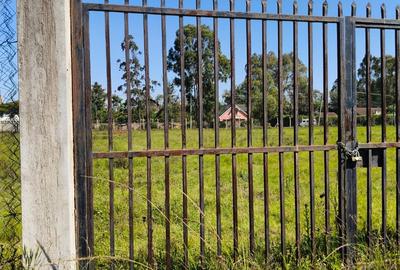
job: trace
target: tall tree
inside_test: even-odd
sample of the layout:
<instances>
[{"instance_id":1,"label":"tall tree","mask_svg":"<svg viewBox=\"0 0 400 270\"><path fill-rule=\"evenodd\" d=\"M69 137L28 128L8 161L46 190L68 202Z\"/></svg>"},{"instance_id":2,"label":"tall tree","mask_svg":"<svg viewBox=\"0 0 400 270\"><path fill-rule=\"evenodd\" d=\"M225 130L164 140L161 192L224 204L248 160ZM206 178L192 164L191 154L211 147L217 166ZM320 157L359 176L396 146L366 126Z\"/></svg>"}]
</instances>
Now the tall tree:
<instances>
[{"instance_id":1,"label":"tall tree","mask_svg":"<svg viewBox=\"0 0 400 270\"><path fill-rule=\"evenodd\" d=\"M334 112L338 114L339 112L339 104L338 87L338 79L336 79L330 91L330 95L329 106L329 111Z\"/></svg>"},{"instance_id":2,"label":"tall tree","mask_svg":"<svg viewBox=\"0 0 400 270\"><path fill-rule=\"evenodd\" d=\"M274 52L269 52L267 55L267 88L268 94L267 107L269 119L275 119L278 115L278 60ZM263 78L262 55L256 54L252 54L252 83L253 87L252 92L252 112L255 120L257 119L261 122L263 119L263 104L262 100L263 88L262 80ZM283 76L282 80L283 84L284 98L283 102L284 108L284 114L287 116L293 116L293 54L283 54ZM298 82L299 104L299 114L307 114L308 105L307 68L299 59L298 64ZM243 82L238 85L236 90L237 94L236 99L236 104L247 104L247 78L245 78ZM224 101L228 106L230 103L230 92L225 92L224 97Z\"/></svg>"},{"instance_id":3,"label":"tall tree","mask_svg":"<svg viewBox=\"0 0 400 270\"><path fill-rule=\"evenodd\" d=\"M198 112L198 94L197 83L198 73L197 40L197 35L196 26L187 24L184 28L184 49L185 65L184 70L187 105L187 113L193 117L197 121L199 117ZM210 126L213 120L213 115L215 103L214 68L214 33L207 25L201 25L202 43L202 48L203 52L202 57L203 67L202 65L203 87L203 97L204 121ZM180 91L181 81L181 68L180 64L181 60L180 35L177 30L174 45L169 51L167 61L168 69L178 75L173 79L173 86ZM230 63L226 56L222 54L220 48L218 52L219 58L219 75L220 81L224 82L229 78L230 72Z\"/></svg>"},{"instance_id":4,"label":"tall tree","mask_svg":"<svg viewBox=\"0 0 400 270\"><path fill-rule=\"evenodd\" d=\"M106 99L107 95L105 89L97 82L96 81L92 87L91 100L91 105L92 121L95 122L106 122L107 120L107 114Z\"/></svg>"},{"instance_id":5,"label":"tall tree","mask_svg":"<svg viewBox=\"0 0 400 270\"><path fill-rule=\"evenodd\" d=\"M117 95L113 95L112 98L113 117L113 121L118 124L123 124L127 123L127 116L126 112L127 112L126 106L126 102L123 102L123 99Z\"/></svg>"},{"instance_id":6,"label":"tall tree","mask_svg":"<svg viewBox=\"0 0 400 270\"><path fill-rule=\"evenodd\" d=\"M371 56L371 91L372 107L381 107L381 89L382 85L381 64L381 57ZM394 103L395 93L395 89L396 61L394 57L390 55L386 55L386 94L387 102L388 106ZM366 107L366 91L367 69L367 61L365 56L361 63L357 73L358 74L357 89L357 101L359 107Z\"/></svg>"},{"instance_id":7,"label":"tall tree","mask_svg":"<svg viewBox=\"0 0 400 270\"><path fill-rule=\"evenodd\" d=\"M6 115L12 118L19 115L19 101L11 101L13 102L5 103L0 103L0 117Z\"/></svg>"},{"instance_id":8,"label":"tall tree","mask_svg":"<svg viewBox=\"0 0 400 270\"><path fill-rule=\"evenodd\" d=\"M146 119L146 100L145 77L145 66L141 65L139 57L142 53L134 40L133 36L129 35L128 40L128 44L126 44L125 40L121 43L121 47L122 51L129 50L129 64L130 62L129 71L129 84L130 88L132 116L132 120L138 122L142 119ZM118 87L118 91L122 92L126 95L128 86L127 82L128 74L126 70L126 61L118 59L117 62L119 64L119 68L123 73L121 79L125 81L125 83ZM150 92L153 92L155 87L160 84L156 81L151 79L150 86ZM150 97L151 104L156 102ZM125 102L125 109L127 112L126 100Z\"/></svg>"},{"instance_id":9,"label":"tall tree","mask_svg":"<svg viewBox=\"0 0 400 270\"><path fill-rule=\"evenodd\" d=\"M381 64L381 57L371 56L371 67L370 65L371 72L370 76L371 84L371 107L381 107L381 89L382 85ZM392 112L394 108L392 105L395 103L395 79L396 71L395 73L396 65L395 58L390 55L386 55L386 95L388 107L388 112ZM366 93L367 69L367 64L366 57L364 57L357 71L358 78L357 83L357 107L366 107L367 98ZM336 80L330 92L331 97L329 106L331 111L338 112L339 105L338 104L338 84L337 80Z\"/></svg>"},{"instance_id":10,"label":"tall tree","mask_svg":"<svg viewBox=\"0 0 400 270\"><path fill-rule=\"evenodd\" d=\"M174 92L174 88L171 84L168 88L168 108L167 106L168 114L168 118L170 122L174 121L175 123L179 121L180 119L181 112L180 103L180 99ZM156 119L162 119L161 122L163 122L164 102L164 96L161 94L156 97L155 101L157 105L158 110L157 111L156 110L154 115Z\"/></svg>"}]
</instances>

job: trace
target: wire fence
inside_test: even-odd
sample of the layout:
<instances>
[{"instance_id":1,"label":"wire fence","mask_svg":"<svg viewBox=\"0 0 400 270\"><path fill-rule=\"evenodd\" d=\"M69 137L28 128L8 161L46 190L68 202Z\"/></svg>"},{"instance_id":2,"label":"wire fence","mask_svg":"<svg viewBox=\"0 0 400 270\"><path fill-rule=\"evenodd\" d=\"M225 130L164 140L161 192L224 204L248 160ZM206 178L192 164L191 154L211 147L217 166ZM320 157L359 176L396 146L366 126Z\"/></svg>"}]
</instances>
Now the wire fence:
<instances>
[{"instance_id":1,"label":"wire fence","mask_svg":"<svg viewBox=\"0 0 400 270\"><path fill-rule=\"evenodd\" d=\"M20 186L19 137L19 121L18 112L19 108L18 97L17 72L17 48L16 25L16 1L10 0L0 0L0 108L0 118L2 123L0 133L0 269L21 269L21 258L22 254L21 239L21 209Z\"/></svg>"}]
</instances>

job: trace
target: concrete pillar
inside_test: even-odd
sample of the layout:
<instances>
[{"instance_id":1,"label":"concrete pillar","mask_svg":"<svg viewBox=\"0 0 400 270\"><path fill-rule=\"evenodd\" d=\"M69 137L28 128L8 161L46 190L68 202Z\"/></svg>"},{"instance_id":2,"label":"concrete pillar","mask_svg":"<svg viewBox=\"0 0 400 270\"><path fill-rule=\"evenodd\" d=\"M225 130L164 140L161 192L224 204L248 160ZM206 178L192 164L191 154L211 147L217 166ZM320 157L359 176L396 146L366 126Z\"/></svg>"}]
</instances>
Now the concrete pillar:
<instances>
[{"instance_id":1,"label":"concrete pillar","mask_svg":"<svg viewBox=\"0 0 400 270\"><path fill-rule=\"evenodd\" d=\"M18 8L19 88L20 92L21 146L22 210L23 244L29 252L39 252L40 258L34 264L41 264L36 269L76 269L76 259L74 204L73 131L72 112L71 49L70 20L70 0L17 0Z\"/></svg>"}]
</instances>

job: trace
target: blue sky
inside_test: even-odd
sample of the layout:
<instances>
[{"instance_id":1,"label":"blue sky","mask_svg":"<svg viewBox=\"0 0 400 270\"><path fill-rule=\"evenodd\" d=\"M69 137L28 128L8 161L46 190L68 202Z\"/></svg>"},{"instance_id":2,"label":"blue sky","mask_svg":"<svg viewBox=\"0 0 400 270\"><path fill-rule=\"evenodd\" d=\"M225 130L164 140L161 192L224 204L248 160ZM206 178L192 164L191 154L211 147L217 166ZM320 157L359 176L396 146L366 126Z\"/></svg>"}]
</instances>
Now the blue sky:
<instances>
[{"instance_id":1,"label":"blue sky","mask_svg":"<svg viewBox=\"0 0 400 270\"><path fill-rule=\"evenodd\" d=\"M96 81L105 86L106 82L105 70L104 13L100 12L90 12L91 58L92 82ZM123 59L124 55L121 49L120 44L124 37L123 14L110 13L112 77L113 91L123 83L120 78L122 74L118 68L117 59ZM161 47L161 16L149 15L150 78L162 82ZM245 76L246 50L245 20L236 20L236 69L237 83L242 82ZM314 68L315 88L322 91L322 24L314 24ZM331 24L329 28L328 40L329 48L329 82L331 86L337 77L336 25ZM143 16L138 14L130 14L129 19L130 34L134 36L136 42L143 52ZM308 66L307 31L307 23L299 23L299 57L304 64ZM219 22L219 36L222 51L229 59L229 40L230 36L229 29L229 21L222 18ZM261 21L252 21L252 53L261 53ZM167 16L167 48L172 47L178 27L178 17ZM277 53L277 22L268 22L268 50ZM292 51L292 30L293 24L284 22L283 27L283 46L285 54ZM364 55L364 31L360 29L357 33L357 61L360 62ZM394 55L394 31L387 31L387 53ZM395 7L400 1L384 1L386 5L388 18L395 18ZM365 16L365 7L368 1L357 1L357 16ZM381 1L371 1L373 17L379 17ZM329 1L328 15L337 16L337 0ZM322 0L314 1L314 15L322 15ZM283 13L292 14L292 1L283 1ZM307 0L299 0L299 14L307 14ZM379 55L380 50L379 42L371 42L372 55ZM268 1L267 13L276 13L276 1ZM219 0L219 10L229 10L229 0ZM261 1L253 0L251 8L255 12L261 12ZM245 0L236 0L236 11L245 11ZM344 14L349 16L351 8L351 1L343 1ZM202 9L212 9L212 0L202 0ZM184 8L195 8L195 0L184 0ZM178 0L166 0L167 7L178 7ZM230 89L229 81L220 84L221 94L226 90ZM379 40L379 30L372 30L372 41ZM195 19L191 17L185 17L184 24L195 24ZM148 6L160 6L160 0L149 0ZM212 27L212 19L204 18L201 22ZM131 0L131 5L141 5L141 0ZM162 94L162 88L158 87L153 95ZM123 0L110 0L114 4L123 4ZM87 0L91 2L103 3L99 0ZM169 80L176 75L169 72Z\"/></svg>"},{"instance_id":2,"label":"blue sky","mask_svg":"<svg viewBox=\"0 0 400 270\"><path fill-rule=\"evenodd\" d=\"M106 75L104 24L104 12L91 12L90 19L91 58L92 82L98 82L104 86L106 85ZM113 91L122 84L121 73L118 68L117 59L123 59L124 55L121 49L120 44L123 39L123 14L110 13L112 77ZM149 15L150 78L162 82L161 49L161 16ZM237 65L236 69L237 83L241 82L245 77L246 51L245 20L236 20L236 57ZM322 24L314 24L314 68L315 88L322 91ZM329 76L330 88L337 76L336 67L336 25L330 25L328 38L329 48ZM130 14L129 21L130 32L143 52L143 16L136 14ZM299 58L306 66L308 57L307 46L307 27L306 23L299 23ZM229 21L222 18L219 22L219 36L222 51L229 59ZM380 6L382 2L386 4L388 18L395 18L395 9L400 1L370 1L372 5L372 17L380 17ZM252 53L261 53L261 21L252 21ZM167 48L172 47L178 25L178 17L167 17ZM277 22L268 22L268 50L277 53ZM283 23L284 32L283 45L285 54L292 51L292 23ZM357 61L360 62L364 55L364 30L357 30ZM373 29L371 35L372 41L371 47L373 55L379 55L380 48L379 43L379 31ZM386 49L388 54L394 55L394 31L387 31ZM328 1L328 15L337 16L337 0ZM357 16L365 16L365 7L368 2L367 0L356 1L358 7ZM292 0L283 0L283 13L292 14ZM314 5L314 15L321 15L323 0L315 0ZM307 14L307 0L299 0L299 14ZM261 12L261 0L253 0L251 8L254 12ZM267 9L268 13L276 13L276 1L269 0ZM229 0L219 0L219 10L229 10ZM236 0L236 11L245 11L245 0ZM343 5L345 16L350 14L351 1L344 0ZM202 0L202 9L212 9L212 0ZM184 8L195 8L195 0L184 0ZM166 0L167 7L178 7L178 0ZM225 83L220 83L221 94L230 87L229 81ZM148 0L148 6L160 6L160 0ZM185 17L184 24L195 24L195 19L191 17ZM201 22L212 27L212 19L204 18ZM141 5L141 0L130 0L130 5ZM104 0L85 0L82 2L102 3ZM114 4L123 4L124 0L109 0ZM160 94L162 90L159 86L152 95ZM169 73L169 80L173 78L176 74Z\"/></svg>"}]
</instances>

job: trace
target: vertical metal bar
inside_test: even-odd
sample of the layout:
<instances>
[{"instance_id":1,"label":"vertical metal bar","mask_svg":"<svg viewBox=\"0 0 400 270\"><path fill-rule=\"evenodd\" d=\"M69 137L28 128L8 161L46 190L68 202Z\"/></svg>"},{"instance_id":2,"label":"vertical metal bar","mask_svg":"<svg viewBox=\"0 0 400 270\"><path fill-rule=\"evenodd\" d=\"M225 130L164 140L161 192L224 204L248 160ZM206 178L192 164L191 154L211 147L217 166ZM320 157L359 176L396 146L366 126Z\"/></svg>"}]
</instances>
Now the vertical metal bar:
<instances>
[{"instance_id":1,"label":"vertical metal bar","mask_svg":"<svg viewBox=\"0 0 400 270\"><path fill-rule=\"evenodd\" d=\"M299 104L298 81L298 22L294 21L293 24L293 103L294 125L294 145L297 146L299 141L298 131L299 115ZM296 257L299 262L301 255L301 250L300 243L301 239L300 230L300 208L299 173L299 153L294 151L294 161L295 199L295 216L296 244ZM297 1L294 1L293 6L293 14L297 16L298 10L298 5Z\"/></svg>"},{"instance_id":2,"label":"vertical metal bar","mask_svg":"<svg viewBox=\"0 0 400 270\"><path fill-rule=\"evenodd\" d=\"M278 21L278 107L279 129L279 146L283 146L283 101L284 97L283 80L283 59L282 36L282 21ZM280 202L280 210L281 232L281 251L283 259L286 255L286 243L285 220L285 211L284 172L284 153L280 152L279 155L279 168ZM282 10L282 0L277 0L277 6L278 14L281 14Z\"/></svg>"},{"instance_id":3,"label":"vertical metal bar","mask_svg":"<svg viewBox=\"0 0 400 270\"><path fill-rule=\"evenodd\" d=\"M125 58L126 85L128 120L127 126L128 132L128 151L132 151L132 122L131 89L131 73L130 68L131 64L130 53L130 49L129 24L129 15L126 11L124 14L124 20ZM129 194L129 258L131 261L129 264L131 270L135 269L134 268L134 262L133 264L134 256L134 242L133 213L133 159L129 157L129 174L128 178ZM129 0L125 0L125 5L129 5Z\"/></svg>"},{"instance_id":4,"label":"vertical metal bar","mask_svg":"<svg viewBox=\"0 0 400 270\"><path fill-rule=\"evenodd\" d=\"M382 142L386 142L386 119L387 121L386 113L387 109L386 104L387 85L386 84L386 39L385 30L381 28L381 41L380 39L381 47L381 99L382 121ZM386 226L387 220L386 216L387 214L387 198L386 194L387 190L387 181L386 162L387 156L386 149L383 149L383 155L382 178L382 235L384 246L387 242L387 230ZM386 19L386 9L384 4L382 4L381 9L381 15L382 19Z\"/></svg>"},{"instance_id":5,"label":"vertical metal bar","mask_svg":"<svg viewBox=\"0 0 400 270\"><path fill-rule=\"evenodd\" d=\"M162 54L163 76L163 88L164 126L164 148L165 150L169 149L169 118L168 111L169 95L169 91L167 69L167 59L166 36L166 16L162 14L161 18L162 42ZM165 245L166 251L166 269L172 269L171 252L171 247L170 224L170 167L170 163L169 156L165 156L165 219L166 217L165 223L166 241ZM161 7L165 7L165 0L161 0Z\"/></svg>"},{"instance_id":6,"label":"vertical metal bar","mask_svg":"<svg viewBox=\"0 0 400 270\"><path fill-rule=\"evenodd\" d=\"M89 12L86 10L84 10L83 15L83 28L84 36L83 40L84 46L84 59L85 63L84 65L85 103L86 133L86 161L87 159L86 169L87 197L87 208L88 240L89 256L94 256L94 222L93 215L94 217L93 198L93 171L92 148L92 137L91 94L91 78L90 55L90 44L89 21ZM89 269L94 269L94 263L90 261Z\"/></svg>"},{"instance_id":7,"label":"vertical metal bar","mask_svg":"<svg viewBox=\"0 0 400 270\"><path fill-rule=\"evenodd\" d=\"M313 98L314 90L314 67L313 63L314 59L313 54L313 25L310 21L308 24L308 82L309 116L309 145L314 145L314 121L315 117L314 108L314 96ZM311 256L313 262L315 257L316 252L315 231L315 187L314 164L314 152L310 150L309 155L309 169L310 173L309 177L310 193L310 227L311 249L312 249ZM313 1L309 0L308 5L308 15L311 16L313 15Z\"/></svg>"},{"instance_id":8,"label":"vertical metal bar","mask_svg":"<svg viewBox=\"0 0 400 270\"><path fill-rule=\"evenodd\" d=\"M367 132L366 137L367 143L371 143L371 129L372 125L371 116L372 97L371 92L371 62L370 39L370 29L366 28L365 32L366 48L365 46L366 54L365 58L366 70L366 91L367 99L366 104L367 102ZM372 157L372 152L370 149L368 152L367 183L367 238L368 246L371 246L372 218L372 169L371 165ZM367 18L371 18L371 6L369 2L366 8L366 14Z\"/></svg>"},{"instance_id":9,"label":"vertical metal bar","mask_svg":"<svg viewBox=\"0 0 400 270\"><path fill-rule=\"evenodd\" d=\"M71 11L72 25L71 29L72 45L72 88L73 99L74 139L74 162L75 168L74 175L76 180L75 191L77 195L76 202L77 212L76 210L77 220L77 256L80 258L89 258L88 235L87 208L87 198L86 169L86 165L87 161L86 156L86 134L85 101L84 90L85 92L84 71L84 57L85 53L84 48L82 8L82 4L80 0L75 0L71 2ZM78 262L81 269L87 266L89 260L83 259Z\"/></svg>"},{"instance_id":10,"label":"vertical metal bar","mask_svg":"<svg viewBox=\"0 0 400 270\"><path fill-rule=\"evenodd\" d=\"M248 116L247 125L247 146L252 148L252 62L251 31L251 19L246 20L247 60L247 112ZM253 154L249 153L248 156L248 181L249 189L248 193L249 205L249 244L250 252L253 256L255 247L254 232L254 201L253 194L254 190L253 183ZM251 0L246 0L246 12L249 13L251 8Z\"/></svg>"},{"instance_id":11,"label":"vertical metal bar","mask_svg":"<svg viewBox=\"0 0 400 270\"><path fill-rule=\"evenodd\" d=\"M268 63L267 54L268 56L267 47L267 21L263 19L262 24L262 43L263 73L263 124L263 145L264 147L268 146L268 135L267 131L268 127L268 110L267 106L268 84L268 79L267 75ZM267 260L269 256L270 248L270 236L269 213L269 190L268 167L268 153L263 153L263 167L264 189L264 231L265 253L265 259ZM267 4L266 0L262 0L262 12L266 14Z\"/></svg>"},{"instance_id":12,"label":"vertical metal bar","mask_svg":"<svg viewBox=\"0 0 400 270\"><path fill-rule=\"evenodd\" d=\"M338 65L338 111L339 111L338 116L338 141L344 143L344 130L345 132L344 123L344 104L346 83L345 72L345 63L346 59L345 54L345 20L343 17L343 10L342 3L343 2L339 1L338 6L338 15L341 19L337 27ZM338 195L339 214L337 218L337 221L339 225L339 237L342 248L341 247L340 251L343 261L345 258L347 249L345 245L346 244L345 237L346 239L345 207L345 157L342 150L340 148L338 151Z\"/></svg>"},{"instance_id":13,"label":"vertical metal bar","mask_svg":"<svg viewBox=\"0 0 400 270\"><path fill-rule=\"evenodd\" d=\"M351 5L351 17L355 17L357 16L356 12L357 14L357 5L355 1L353 0L353 1Z\"/></svg>"},{"instance_id":14,"label":"vertical metal bar","mask_svg":"<svg viewBox=\"0 0 400 270\"><path fill-rule=\"evenodd\" d=\"M113 115L112 92L111 70L110 41L110 23L109 12L105 12L105 33L106 55L106 65L107 87L107 102L108 124L108 151L111 152L113 151ZM114 159L110 157L109 161L109 223L110 245L110 256L113 257L115 256L115 239L114 216ZM111 259L110 265L110 269L114 270L114 263ZM105 4L109 4L109 0L104 0Z\"/></svg>"},{"instance_id":15,"label":"vertical metal bar","mask_svg":"<svg viewBox=\"0 0 400 270\"><path fill-rule=\"evenodd\" d=\"M215 135L214 133L215 148L219 148L220 133L219 130L219 51L218 28L218 18L214 18L213 22L214 40L214 70L215 104L215 112L214 119ZM222 256L222 245L221 241L222 237L221 221L220 186L220 156L218 153L215 157L215 167L216 189L216 213L217 235L217 254L219 257ZM218 9L218 0L213 0L213 8L216 12Z\"/></svg>"},{"instance_id":16,"label":"vertical metal bar","mask_svg":"<svg viewBox=\"0 0 400 270\"><path fill-rule=\"evenodd\" d=\"M329 131L328 114L329 91L328 87L329 87L328 79L329 73L328 50L329 52L328 43L328 24L323 22L323 82L324 116L324 145L328 144ZM325 187L324 191L325 195L325 226L326 248L326 253L329 254L329 245L330 223L330 190L329 167L329 151L324 151L324 173ZM322 15L327 17L328 9L328 2L325 0L323 6Z\"/></svg>"},{"instance_id":17,"label":"vertical metal bar","mask_svg":"<svg viewBox=\"0 0 400 270\"><path fill-rule=\"evenodd\" d=\"M183 16L179 16L179 38L181 55L180 62L181 91L181 127L182 145L182 149L186 149L186 130L187 126L186 117L186 98L185 75L185 38ZM183 230L184 252L184 265L185 269L189 269L188 238L188 200L187 196L188 194L187 171L187 156L182 156L182 177L183 199ZM179 0L179 8L182 9L183 7L183 0Z\"/></svg>"},{"instance_id":18,"label":"vertical metal bar","mask_svg":"<svg viewBox=\"0 0 400 270\"><path fill-rule=\"evenodd\" d=\"M235 118L236 114L236 104L235 100L236 96L236 92L235 59L235 21L232 17L230 20L230 45L231 67L231 146L232 148L236 147L236 122ZM233 235L234 257L236 261L238 252L238 219L237 196L238 191L237 184L237 159L236 154L232 154L232 179L233 213ZM230 0L230 11L234 12L235 8L235 0Z\"/></svg>"},{"instance_id":19,"label":"vertical metal bar","mask_svg":"<svg viewBox=\"0 0 400 270\"><path fill-rule=\"evenodd\" d=\"M197 39L197 49L198 71L198 107L199 117L198 121L199 137L199 148L202 149L203 147L203 114L203 77L202 42L202 32L201 17L196 17ZM199 155L199 176L200 210L200 258L202 267L204 267L205 245L205 239L204 206L204 171L203 173L204 162L203 155ZM201 0L196 0L196 9L201 9Z\"/></svg>"},{"instance_id":20,"label":"vertical metal bar","mask_svg":"<svg viewBox=\"0 0 400 270\"><path fill-rule=\"evenodd\" d=\"M356 88L355 83L356 79L355 70L355 24L353 18L349 17L346 17L346 77L345 100L344 117L345 137L346 147L353 150L356 146L356 112ZM355 235L357 228L357 181L356 162L353 162L351 158L346 158L346 165L345 179L346 187L345 193L346 211L346 228L347 244L349 245L348 258L347 256L348 263L352 263L354 255L354 247L352 246L355 242Z\"/></svg>"},{"instance_id":21,"label":"vertical metal bar","mask_svg":"<svg viewBox=\"0 0 400 270\"><path fill-rule=\"evenodd\" d=\"M150 150L152 146L151 135L151 129L150 106L150 78L149 71L150 73L149 58L148 29L148 15L143 13L143 26L144 50L145 72L145 85L146 107L146 140L147 150ZM152 174L151 172L152 168L152 164L151 157L147 157L146 163L147 167L146 171L147 173L146 180L147 178L147 260L149 265L153 266L154 263L153 258L153 227L152 220L153 222L152 211ZM142 5L147 7L147 0L143 0Z\"/></svg>"},{"instance_id":22,"label":"vertical metal bar","mask_svg":"<svg viewBox=\"0 0 400 270\"><path fill-rule=\"evenodd\" d=\"M396 56L396 141L400 143L400 31L396 30L395 34L395 38L396 46L395 44ZM396 236L397 246L400 247L400 148L396 148L396 207ZM400 21L400 5L396 9L396 19Z\"/></svg>"}]
</instances>

